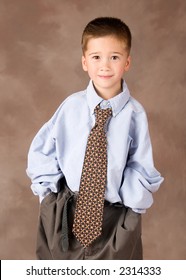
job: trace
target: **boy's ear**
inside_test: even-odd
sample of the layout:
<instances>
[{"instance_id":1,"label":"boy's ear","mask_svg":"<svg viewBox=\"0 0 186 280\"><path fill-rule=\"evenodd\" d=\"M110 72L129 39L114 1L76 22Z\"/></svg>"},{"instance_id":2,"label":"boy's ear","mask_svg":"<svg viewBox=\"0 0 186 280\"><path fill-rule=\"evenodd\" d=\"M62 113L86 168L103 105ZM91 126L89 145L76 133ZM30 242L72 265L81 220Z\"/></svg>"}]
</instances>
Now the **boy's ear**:
<instances>
[{"instance_id":1,"label":"boy's ear","mask_svg":"<svg viewBox=\"0 0 186 280\"><path fill-rule=\"evenodd\" d=\"M125 66L125 71L128 71L130 67L131 63L131 56L128 56Z\"/></svg>"},{"instance_id":2,"label":"boy's ear","mask_svg":"<svg viewBox=\"0 0 186 280\"><path fill-rule=\"evenodd\" d=\"M84 71L87 71L87 67L86 60L84 56L82 56L82 67Z\"/></svg>"}]
</instances>

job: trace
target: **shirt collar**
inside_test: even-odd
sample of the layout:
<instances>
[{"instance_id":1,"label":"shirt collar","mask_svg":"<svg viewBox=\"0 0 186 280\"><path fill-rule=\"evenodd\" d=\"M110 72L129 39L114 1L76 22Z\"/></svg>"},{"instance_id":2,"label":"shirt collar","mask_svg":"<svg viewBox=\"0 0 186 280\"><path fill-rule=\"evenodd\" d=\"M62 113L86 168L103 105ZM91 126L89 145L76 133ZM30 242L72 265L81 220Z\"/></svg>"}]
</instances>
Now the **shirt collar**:
<instances>
[{"instance_id":1,"label":"shirt collar","mask_svg":"<svg viewBox=\"0 0 186 280\"><path fill-rule=\"evenodd\" d=\"M122 92L110 99L106 100L106 101L97 94L95 88L94 88L92 80L91 79L87 88L87 99L88 105L90 109L91 114L93 114L95 108L98 104L106 102L108 104L107 107L111 107L113 116L114 117L121 111L128 101L130 97L130 93L127 86L126 82L123 80L122 88Z\"/></svg>"}]
</instances>

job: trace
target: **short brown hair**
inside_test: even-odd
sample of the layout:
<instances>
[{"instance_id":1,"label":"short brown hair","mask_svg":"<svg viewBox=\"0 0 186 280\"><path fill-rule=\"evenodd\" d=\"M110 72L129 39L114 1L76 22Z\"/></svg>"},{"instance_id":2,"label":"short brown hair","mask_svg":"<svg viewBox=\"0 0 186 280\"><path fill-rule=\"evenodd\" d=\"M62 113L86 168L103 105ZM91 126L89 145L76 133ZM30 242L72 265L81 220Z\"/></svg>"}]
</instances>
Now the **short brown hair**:
<instances>
[{"instance_id":1,"label":"short brown hair","mask_svg":"<svg viewBox=\"0 0 186 280\"><path fill-rule=\"evenodd\" d=\"M131 34L129 27L121 20L117 18L111 17L98 17L100 18L96 18L88 23L85 28L82 35L82 40L81 42L83 53L85 52L87 48L88 40L92 38L97 38L112 35L121 40L125 42L128 53L130 53L132 37Z\"/></svg>"}]
</instances>

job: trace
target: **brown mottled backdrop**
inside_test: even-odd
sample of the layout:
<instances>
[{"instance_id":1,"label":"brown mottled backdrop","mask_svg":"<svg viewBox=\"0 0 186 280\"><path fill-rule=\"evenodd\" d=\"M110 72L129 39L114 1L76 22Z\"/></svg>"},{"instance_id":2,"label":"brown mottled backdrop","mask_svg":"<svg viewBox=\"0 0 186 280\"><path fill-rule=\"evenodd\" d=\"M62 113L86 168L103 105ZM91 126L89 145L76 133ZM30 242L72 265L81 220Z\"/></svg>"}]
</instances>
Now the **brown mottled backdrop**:
<instances>
[{"instance_id":1,"label":"brown mottled backdrop","mask_svg":"<svg viewBox=\"0 0 186 280\"><path fill-rule=\"evenodd\" d=\"M154 152L155 165L165 178L163 185L155 197L155 202L150 210L143 217L143 231L144 253L145 259L186 259L186 145L186 66L186 57L185 53L186 45L186 0L101 0L54 0L0 0L0 191L0 259L34 259L38 212L38 198L33 195L30 189L30 182L25 173L28 149L35 134L44 122L48 120L64 98L75 91L86 88L88 80L87 75L82 71L80 60L81 56L80 39L82 31L86 23L97 16L114 16L119 17L129 25L133 33L132 66L130 71L126 76L126 80L133 96L141 102L147 111Z\"/></svg>"}]
</instances>

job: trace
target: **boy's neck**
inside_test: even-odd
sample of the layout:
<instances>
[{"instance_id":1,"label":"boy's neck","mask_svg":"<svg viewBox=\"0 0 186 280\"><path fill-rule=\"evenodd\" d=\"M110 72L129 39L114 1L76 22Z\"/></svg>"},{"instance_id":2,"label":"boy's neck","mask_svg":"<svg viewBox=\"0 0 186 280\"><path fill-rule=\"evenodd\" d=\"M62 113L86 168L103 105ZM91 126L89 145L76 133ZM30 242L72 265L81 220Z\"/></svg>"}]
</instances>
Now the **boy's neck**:
<instances>
[{"instance_id":1,"label":"boy's neck","mask_svg":"<svg viewBox=\"0 0 186 280\"><path fill-rule=\"evenodd\" d=\"M96 87L94 83L93 84L94 87L98 95L105 100L106 100L110 99L114 97L120 93L122 92L122 80L120 86L112 90L107 89L103 90L104 89L100 90Z\"/></svg>"}]
</instances>

